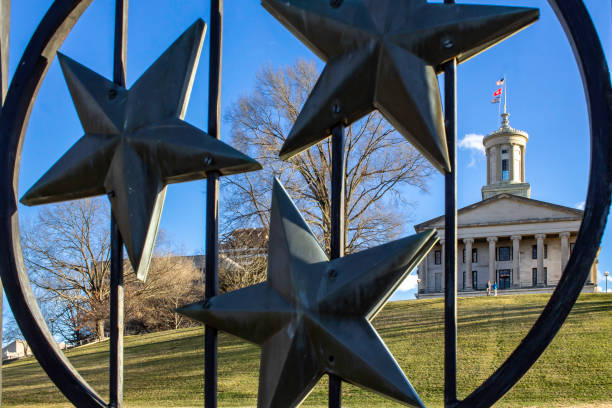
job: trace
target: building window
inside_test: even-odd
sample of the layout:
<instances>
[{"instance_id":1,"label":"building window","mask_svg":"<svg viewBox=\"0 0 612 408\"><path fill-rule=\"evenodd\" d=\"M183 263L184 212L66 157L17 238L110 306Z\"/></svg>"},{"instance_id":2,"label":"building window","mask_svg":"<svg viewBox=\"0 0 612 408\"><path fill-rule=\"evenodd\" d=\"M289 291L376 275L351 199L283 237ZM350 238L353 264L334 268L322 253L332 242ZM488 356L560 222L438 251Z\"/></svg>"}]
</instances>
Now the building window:
<instances>
[{"instance_id":1,"label":"building window","mask_svg":"<svg viewBox=\"0 0 612 408\"><path fill-rule=\"evenodd\" d=\"M570 247L569 245L570 251L570 256L573 253L574 249L575 243L570 243Z\"/></svg>"},{"instance_id":2,"label":"building window","mask_svg":"<svg viewBox=\"0 0 612 408\"><path fill-rule=\"evenodd\" d=\"M498 270L498 285L499 289L509 289L511 286L511 270L509 269L506 269L502 270Z\"/></svg>"},{"instance_id":3,"label":"building window","mask_svg":"<svg viewBox=\"0 0 612 408\"><path fill-rule=\"evenodd\" d=\"M508 164L508 160L506 159L502 159L502 180L508 180L509 178Z\"/></svg>"},{"instance_id":4,"label":"building window","mask_svg":"<svg viewBox=\"0 0 612 408\"><path fill-rule=\"evenodd\" d=\"M478 253L477 248L473 248L472 251L472 263L477 263L478 261Z\"/></svg>"},{"instance_id":5,"label":"building window","mask_svg":"<svg viewBox=\"0 0 612 408\"><path fill-rule=\"evenodd\" d=\"M547 286L547 267L544 267L544 275L543 277L544 285Z\"/></svg>"},{"instance_id":6,"label":"building window","mask_svg":"<svg viewBox=\"0 0 612 408\"><path fill-rule=\"evenodd\" d=\"M478 278L478 274L477 271L472 271L472 287L473 289L477 289Z\"/></svg>"},{"instance_id":7,"label":"building window","mask_svg":"<svg viewBox=\"0 0 612 408\"><path fill-rule=\"evenodd\" d=\"M497 250L497 261L507 261L511 260L511 252L510 247L498 247Z\"/></svg>"},{"instance_id":8,"label":"building window","mask_svg":"<svg viewBox=\"0 0 612 408\"><path fill-rule=\"evenodd\" d=\"M434 264L439 265L441 264L441 250L436 250L434 254Z\"/></svg>"},{"instance_id":9,"label":"building window","mask_svg":"<svg viewBox=\"0 0 612 408\"><path fill-rule=\"evenodd\" d=\"M508 153L508 150L507 149L503 149L502 148L501 153L504 154Z\"/></svg>"},{"instance_id":10,"label":"building window","mask_svg":"<svg viewBox=\"0 0 612 408\"><path fill-rule=\"evenodd\" d=\"M465 265L466 254L466 250L465 248L463 250L462 261Z\"/></svg>"},{"instance_id":11,"label":"building window","mask_svg":"<svg viewBox=\"0 0 612 408\"><path fill-rule=\"evenodd\" d=\"M463 271L463 276L462 274L463 279L462 284L462 289L465 290L466 286L466 273L467 272Z\"/></svg>"},{"instance_id":12,"label":"building window","mask_svg":"<svg viewBox=\"0 0 612 408\"><path fill-rule=\"evenodd\" d=\"M537 268L532 268L532 286L537 286Z\"/></svg>"},{"instance_id":13,"label":"building window","mask_svg":"<svg viewBox=\"0 0 612 408\"><path fill-rule=\"evenodd\" d=\"M537 245L532 245L532 259L537 259ZM544 259L547 259L548 255L548 248L547 244L544 244Z\"/></svg>"}]
</instances>

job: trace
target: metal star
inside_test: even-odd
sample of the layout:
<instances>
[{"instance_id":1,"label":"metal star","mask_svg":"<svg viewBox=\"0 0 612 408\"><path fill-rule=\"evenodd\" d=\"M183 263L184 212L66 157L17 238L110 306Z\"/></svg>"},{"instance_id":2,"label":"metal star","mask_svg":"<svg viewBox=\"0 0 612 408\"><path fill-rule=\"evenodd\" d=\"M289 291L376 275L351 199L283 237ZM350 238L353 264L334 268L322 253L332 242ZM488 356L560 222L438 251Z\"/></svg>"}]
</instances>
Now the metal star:
<instances>
[{"instance_id":1,"label":"metal star","mask_svg":"<svg viewBox=\"0 0 612 408\"><path fill-rule=\"evenodd\" d=\"M370 322L402 281L430 250L437 240L433 230L330 261L319 245L314 235L280 183L275 179L272 202L267 281L263 283L225 294L181 308L179 312L207 324L262 346L258 403L259 407L294 407L301 403L325 372L337 375L346 381L366 388L400 402L422 407L422 403L417 394L374 329Z\"/></svg>"},{"instance_id":2,"label":"metal star","mask_svg":"<svg viewBox=\"0 0 612 408\"><path fill-rule=\"evenodd\" d=\"M60 158L22 198L21 202L27 205L35 205L75 199L108 193L117 223L126 246L129 258L140 280L146 278L163 206L167 184L206 178L207 172L217 171L224 175L261 169L259 163L182 120L187 106L205 32L206 26L202 20L198 20L174 42L128 91L63 55L59 55L60 63L85 133L83 137Z\"/></svg>"},{"instance_id":3,"label":"metal star","mask_svg":"<svg viewBox=\"0 0 612 408\"><path fill-rule=\"evenodd\" d=\"M327 64L297 119L280 152L280 157L285 160L329 136L332 127L341 123L349 124L377 108L390 123L441 171L450 169L437 77L443 63L455 58L463 62L508 37L538 19L538 9L468 5L428 4L423 0L262 0L263 6Z\"/></svg>"}]
</instances>

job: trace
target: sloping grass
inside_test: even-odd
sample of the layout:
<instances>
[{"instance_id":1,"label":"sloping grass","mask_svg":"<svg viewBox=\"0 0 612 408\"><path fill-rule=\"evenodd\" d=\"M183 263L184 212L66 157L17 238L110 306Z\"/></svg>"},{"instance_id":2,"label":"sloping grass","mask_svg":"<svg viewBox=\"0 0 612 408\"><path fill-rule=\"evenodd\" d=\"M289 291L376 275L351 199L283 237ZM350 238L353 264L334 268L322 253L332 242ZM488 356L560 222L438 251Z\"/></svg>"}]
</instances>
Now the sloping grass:
<instances>
[{"instance_id":1,"label":"sloping grass","mask_svg":"<svg viewBox=\"0 0 612 408\"><path fill-rule=\"evenodd\" d=\"M581 296L561 331L536 365L496 406L503 407L612 407L612 295L586 294ZM129 337L125 338L125 401L127 407L203 407L203 329L197 328ZM495 370L518 344L532 325L548 300L548 295L523 295L459 299L458 360L459 397L465 397ZM393 302L387 305L374 322L381 336L428 407L442 407L443 393L443 300L428 300ZM259 360L259 349L236 338L222 333L219 339L219 407L252 407L256 405ZM26 359L6 364L3 373L3 407L28 406L62 407L71 406L47 378L34 359ZM108 341L72 350L66 354L82 374L105 399L108 395ZM344 383L343 388L343 405L349 407L400 406L371 393ZM327 382L325 376L302 406L327 407Z\"/></svg>"}]
</instances>

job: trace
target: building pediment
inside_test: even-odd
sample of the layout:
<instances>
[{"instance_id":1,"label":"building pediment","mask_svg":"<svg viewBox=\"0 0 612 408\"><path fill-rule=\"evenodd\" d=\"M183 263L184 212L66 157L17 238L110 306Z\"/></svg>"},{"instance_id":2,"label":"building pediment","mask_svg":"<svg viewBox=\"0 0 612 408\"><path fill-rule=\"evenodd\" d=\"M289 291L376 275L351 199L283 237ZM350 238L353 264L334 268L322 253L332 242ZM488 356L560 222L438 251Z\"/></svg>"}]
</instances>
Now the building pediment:
<instances>
[{"instance_id":1,"label":"building pediment","mask_svg":"<svg viewBox=\"0 0 612 408\"><path fill-rule=\"evenodd\" d=\"M581 210L509 194L501 194L463 208L458 211L458 227L482 225L502 225L535 222L550 222L580 220L583 214ZM444 228L444 215L414 226L417 231L429 228Z\"/></svg>"}]
</instances>

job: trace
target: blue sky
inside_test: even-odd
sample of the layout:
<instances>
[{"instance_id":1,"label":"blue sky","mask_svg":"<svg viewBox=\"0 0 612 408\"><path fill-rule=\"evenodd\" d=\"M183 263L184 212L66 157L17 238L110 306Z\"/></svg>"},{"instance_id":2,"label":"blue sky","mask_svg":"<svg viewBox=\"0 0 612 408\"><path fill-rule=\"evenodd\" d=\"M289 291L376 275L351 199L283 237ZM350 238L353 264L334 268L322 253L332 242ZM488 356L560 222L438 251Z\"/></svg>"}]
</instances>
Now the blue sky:
<instances>
[{"instance_id":1,"label":"blue sky","mask_svg":"<svg viewBox=\"0 0 612 408\"><path fill-rule=\"evenodd\" d=\"M526 175L532 189L532 198L572 207L576 207L585 200L588 175L589 143L589 127L583 88L570 46L553 12L545 1L493 0L479 1L467 0L462 3L513 5L526 5L542 9L540 21L512 38L460 66L458 70L458 133L460 141L468 135L484 135L499 127L498 107L490 103L496 80L504 73L507 77L511 126L527 131L531 135L527 146ZM241 96L252 89L256 72L265 65L279 66L291 64L299 58L312 59L322 68L322 63L262 8L257 0L225 1L225 22L222 106L224 112ZM33 111L24 147L19 185L21 196L83 133L57 61L55 60L41 89ZM209 19L208 1L200 0L151 0L131 2L129 13L128 54L128 86L197 18ZM95 0L59 50L110 79L112 73L113 1ZM161 225L171 240L186 254L201 253L204 245L204 181L169 186ZM13 1L11 26L10 69L11 75L31 35L51 2L39 0ZM480 189L485 181L484 155L477 149L466 147L458 151L458 199L460 208L480 200ZM416 204L404 231L406 235L413 233L412 225L443 214L443 177L437 174L431 181L428 193L406 189L406 196ZM208 40L207 36L191 98L186 120L206 130L208 62ZM612 54L611 4L603 0L585 0L596 25L609 61ZM612 232L607 227L600 259L600 271L612 270ZM21 217L33 217L38 209L20 206ZM412 298L413 291L398 292L394 298ZM227 140L228 125L222 127L222 139Z\"/></svg>"}]
</instances>

